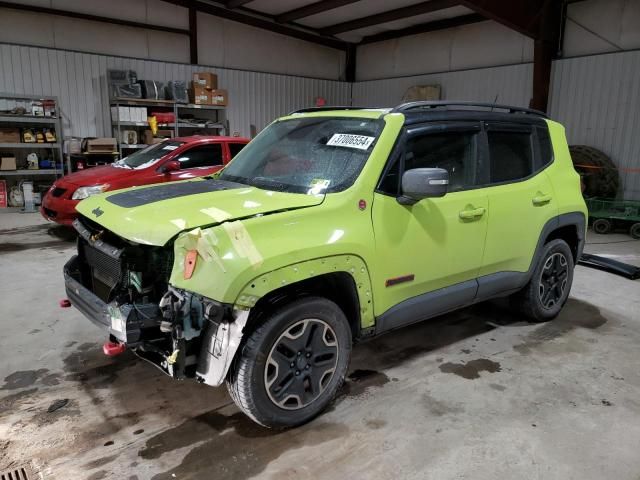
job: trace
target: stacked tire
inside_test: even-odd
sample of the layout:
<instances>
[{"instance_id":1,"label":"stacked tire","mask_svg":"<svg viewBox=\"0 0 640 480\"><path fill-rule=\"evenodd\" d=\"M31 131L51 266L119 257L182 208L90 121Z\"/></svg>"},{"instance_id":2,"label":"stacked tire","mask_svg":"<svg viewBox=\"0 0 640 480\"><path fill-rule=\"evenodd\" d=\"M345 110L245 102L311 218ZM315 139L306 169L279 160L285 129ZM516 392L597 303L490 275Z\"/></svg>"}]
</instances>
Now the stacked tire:
<instances>
[{"instance_id":1,"label":"stacked tire","mask_svg":"<svg viewBox=\"0 0 640 480\"><path fill-rule=\"evenodd\" d=\"M595 198L612 199L616 197L620 183L618 169L611 159L603 152L593 147L582 145L575 145L569 147L574 167L581 177L583 188L583 195L588 198Z\"/></svg>"}]
</instances>

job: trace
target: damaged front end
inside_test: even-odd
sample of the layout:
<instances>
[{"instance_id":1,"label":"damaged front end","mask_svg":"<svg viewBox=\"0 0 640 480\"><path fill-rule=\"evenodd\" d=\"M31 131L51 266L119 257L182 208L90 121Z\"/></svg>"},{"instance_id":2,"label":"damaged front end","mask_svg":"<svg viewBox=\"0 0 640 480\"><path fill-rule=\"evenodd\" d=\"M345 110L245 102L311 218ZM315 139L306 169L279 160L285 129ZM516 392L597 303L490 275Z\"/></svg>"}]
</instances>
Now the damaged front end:
<instances>
[{"instance_id":1,"label":"damaged front end","mask_svg":"<svg viewBox=\"0 0 640 480\"><path fill-rule=\"evenodd\" d=\"M242 330L248 318L248 310L235 310L231 306L170 286L169 279L173 263L173 248L142 245L122 239L82 216L73 224L78 232L78 253L64 267L65 284L67 295L73 305L95 324L107 330L112 343L125 344L140 357L150 362L175 379L194 378L213 386L221 385L242 338Z\"/></svg>"}]
</instances>

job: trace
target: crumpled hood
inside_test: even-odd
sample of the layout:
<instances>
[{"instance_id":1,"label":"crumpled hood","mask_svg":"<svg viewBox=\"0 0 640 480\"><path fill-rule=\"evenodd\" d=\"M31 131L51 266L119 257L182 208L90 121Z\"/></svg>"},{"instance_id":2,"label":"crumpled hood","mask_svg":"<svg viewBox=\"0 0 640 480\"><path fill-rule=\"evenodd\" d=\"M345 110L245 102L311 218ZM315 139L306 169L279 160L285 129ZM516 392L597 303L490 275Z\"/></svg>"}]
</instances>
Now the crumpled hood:
<instances>
[{"instance_id":1,"label":"crumpled hood","mask_svg":"<svg viewBox=\"0 0 640 480\"><path fill-rule=\"evenodd\" d=\"M78 212L120 236L136 243L161 246L165 244L179 232L199 227L215 225L227 221L318 205L323 201L325 195L310 195L270 191L235 183L207 178L187 181L173 182L148 187L136 187L92 196L80 202L76 208Z\"/></svg>"}]
</instances>

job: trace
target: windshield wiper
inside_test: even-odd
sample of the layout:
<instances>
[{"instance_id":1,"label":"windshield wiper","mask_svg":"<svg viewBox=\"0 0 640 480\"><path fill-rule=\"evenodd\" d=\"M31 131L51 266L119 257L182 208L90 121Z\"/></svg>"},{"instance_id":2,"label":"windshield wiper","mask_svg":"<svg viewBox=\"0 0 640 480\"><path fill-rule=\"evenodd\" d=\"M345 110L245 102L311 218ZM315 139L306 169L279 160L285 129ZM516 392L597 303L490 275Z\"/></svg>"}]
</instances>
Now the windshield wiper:
<instances>
[{"instance_id":1,"label":"windshield wiper","mask_svg":"<svg viewBox=\"0 0 640 480\"><path fill-rule=\"evenodd\" d=\"M250 185L260 188L260 186L270 188L268 189L275 190L284 191L291 186L285 183L264 177L256 177L251 180Z\"/></svg>"}]
</instances>

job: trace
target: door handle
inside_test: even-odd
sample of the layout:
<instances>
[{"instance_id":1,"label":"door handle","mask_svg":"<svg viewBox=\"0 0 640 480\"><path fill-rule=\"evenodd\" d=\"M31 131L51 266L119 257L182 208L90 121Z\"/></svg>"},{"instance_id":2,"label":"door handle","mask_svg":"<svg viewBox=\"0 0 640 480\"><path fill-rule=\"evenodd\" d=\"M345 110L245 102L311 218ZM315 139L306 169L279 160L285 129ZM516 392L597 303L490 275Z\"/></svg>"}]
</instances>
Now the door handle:
<instances>
[{"instance_id":1,"label":"door handle","mask_svg":"<svg viewBox=\"0 0 640 480\"><path fill-rule=\"evenodd\" d=\"M473 220L479 218L483 216L486 210L485 208L481 207L479 208L464 210L459 212L459 218L463 219L464 220Z\"/></svg>"},{"instance_id":2,"label":"door handle","mask_svg":"<svg viewBox=\"0 0 640 480\"><path fill-rule=\"evenodd\" d=\"M532 199L533 206L542 206L548 204L552 199L551 195L539 194Z\"/></svg>"}]
</instances>

